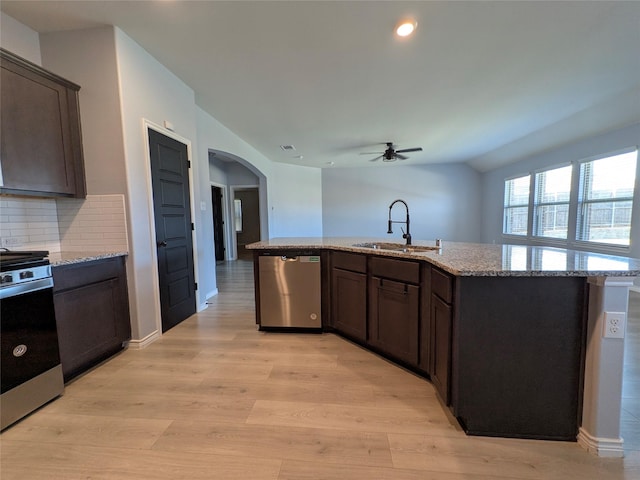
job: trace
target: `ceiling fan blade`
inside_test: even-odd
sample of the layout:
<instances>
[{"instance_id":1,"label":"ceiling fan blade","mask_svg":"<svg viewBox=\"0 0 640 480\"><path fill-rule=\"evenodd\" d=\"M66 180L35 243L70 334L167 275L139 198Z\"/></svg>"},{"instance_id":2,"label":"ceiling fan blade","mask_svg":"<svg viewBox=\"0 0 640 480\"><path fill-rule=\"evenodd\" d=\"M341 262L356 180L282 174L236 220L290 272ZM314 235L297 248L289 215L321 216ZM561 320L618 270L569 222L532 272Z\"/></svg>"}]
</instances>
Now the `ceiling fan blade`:
<instances>
[{"instance_id":1,"label":"ceiling fan blade","mask_svg":"<svg viewBox=\"0 0 640 480\"><path fill-rule=\"evenodd\" d=\"M421 151L423 150L422 147L418 147L414 148L410 148L406 149L396 150L396 153L405 153L410 152Z\"/></svg>"},{"instance_id":2,"label":"ceiling fan blade","mask_svg":"<svg viewBox=\"0 0 640 480\"><path fill-rule=\"evenodd\" d=\"M377 155L382 154L385 152L381 152L377 151L379 152L360 152L359 155Z\"/></svg>"},{"instance_id":3,"label":"ceiling fan blade","mask_svg":"<svg viewBox=\"0 0 640 480\"><path fill-rule=\"evenodd\" d=\"M409 157L404 155L398 154L396 151L395 157L401 160L405 160L409 158Z\"/></svg>"},{"instance_id":4,"label":"ceiling fan blade","mask_svg":"<svg viewBox=\"0 0 640 480\"><path fill-rule=\"evenodd\" d=\"M377 161L382 158L383 158L383 155L381 155L379 156L374 158L368 161L373 162Z\"/></svg>"}]
</instances>

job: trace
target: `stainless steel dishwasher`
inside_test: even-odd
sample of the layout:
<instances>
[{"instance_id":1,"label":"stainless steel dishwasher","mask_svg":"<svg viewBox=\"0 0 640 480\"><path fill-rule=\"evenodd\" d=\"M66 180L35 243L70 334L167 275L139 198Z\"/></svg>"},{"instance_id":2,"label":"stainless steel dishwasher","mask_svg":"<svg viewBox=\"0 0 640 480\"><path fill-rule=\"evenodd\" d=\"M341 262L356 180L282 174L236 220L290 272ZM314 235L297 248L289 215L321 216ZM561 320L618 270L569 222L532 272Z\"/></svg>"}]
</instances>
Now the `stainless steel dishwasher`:
<instances>
[{"instance_id":1,"label":"stainless steel dishwasher","mask_svg":"<svg viewBox=\"0 0 640 480\"><path fill-rule=\"evenodd\" d=\"M260 329L321 329L321 264L319 255L302 255L289 253L285 255L259 255L259 309Z\"/></svg>"}]
</instances>

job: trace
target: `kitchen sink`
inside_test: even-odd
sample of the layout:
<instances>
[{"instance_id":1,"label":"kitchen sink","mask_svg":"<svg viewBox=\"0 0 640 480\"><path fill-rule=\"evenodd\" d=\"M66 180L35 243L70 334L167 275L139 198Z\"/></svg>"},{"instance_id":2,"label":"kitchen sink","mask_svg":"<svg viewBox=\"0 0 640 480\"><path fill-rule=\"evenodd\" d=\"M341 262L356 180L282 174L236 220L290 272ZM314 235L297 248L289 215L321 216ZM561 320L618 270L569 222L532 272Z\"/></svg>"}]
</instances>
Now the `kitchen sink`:
<instances>
[{"instance_id":1,"label":"kitchen sink","mask_svg":"<svg viewBox=\"0 0 640 480\"><path fill-rule=\"evenodd\" d=\"M439 247L433 246L412 245L408 245L397 243L379 242L371 243L364 243L354 244L353 247L358 247L374 249L381 250L389 250L398 252L409 253L418 252L435 251L439 250Z\"/></svg>"}]
</instances>

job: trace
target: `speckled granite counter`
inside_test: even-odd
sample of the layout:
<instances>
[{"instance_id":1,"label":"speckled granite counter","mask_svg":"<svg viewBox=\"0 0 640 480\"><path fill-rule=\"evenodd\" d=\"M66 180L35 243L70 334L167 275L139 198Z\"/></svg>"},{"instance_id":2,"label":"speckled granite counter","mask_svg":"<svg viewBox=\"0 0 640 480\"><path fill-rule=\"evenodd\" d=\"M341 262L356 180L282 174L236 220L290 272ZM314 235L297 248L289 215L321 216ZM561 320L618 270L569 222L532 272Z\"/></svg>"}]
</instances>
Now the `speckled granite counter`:
<instances>
[{"instance_id":1,"label":"speckled granite counter","mask_svg":"<svg viewBox=\"0 0 640 480\"><path fill-rule=\"evenodd\" d=\"M595 276L640 276L640 259L550 247L514 245L465 243L444 241L441 249L424 252L405 252L356 246L360 244L394 241L402 245L398 239L350 237L293 237L289 238L276 238L251 244L246 247L253 250L294 249L315 249L336 250L426 261L456 276L576 276L580 277ZM435 246L435 241L413 241L414 245Z\"/></svg>"},{"instance_id":2,"label":"speckled granite counter","mask_svg":"<svg viewBox=\"0 0 640 480\"><path fill-rule=\"evenodd\" d=\"M122 256L127 256L129 252L72 252L66 251L64 252L50 252L49 257L50 262L53 267L58 266L93 261Z\"/></svg>"}]
</instances>

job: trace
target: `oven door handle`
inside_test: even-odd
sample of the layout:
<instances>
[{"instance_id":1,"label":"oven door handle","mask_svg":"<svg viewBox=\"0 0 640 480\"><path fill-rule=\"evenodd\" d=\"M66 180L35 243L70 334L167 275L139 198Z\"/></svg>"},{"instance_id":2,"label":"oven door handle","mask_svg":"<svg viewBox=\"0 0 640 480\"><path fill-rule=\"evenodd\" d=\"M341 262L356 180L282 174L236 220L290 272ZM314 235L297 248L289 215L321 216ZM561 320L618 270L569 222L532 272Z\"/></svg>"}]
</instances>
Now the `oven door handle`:
<instances>
[{"instance_id":1,"label":"oven door handle","mask_svg":"<svg viewBox=\"0 0 640 480\"><path fill-rule=\"evenodd\" d=\"M46 278L5 287L0 290L0 300L45 289L54 287L53 278L50 277Z\"/></svg>"}]
</instances>

